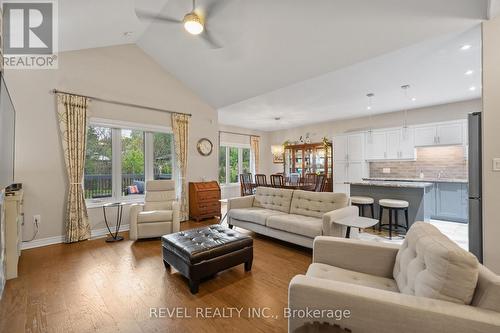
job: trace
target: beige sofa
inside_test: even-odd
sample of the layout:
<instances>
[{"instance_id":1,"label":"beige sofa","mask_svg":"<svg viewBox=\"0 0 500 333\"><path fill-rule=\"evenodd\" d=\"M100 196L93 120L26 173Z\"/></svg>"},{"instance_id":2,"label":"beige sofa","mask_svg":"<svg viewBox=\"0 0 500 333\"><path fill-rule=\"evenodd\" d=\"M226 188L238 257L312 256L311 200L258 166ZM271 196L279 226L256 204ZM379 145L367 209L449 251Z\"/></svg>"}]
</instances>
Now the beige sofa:
<instances>
[{"instance_id":1,"label":"beige sofa","mask_svg":"<svg viewBox=\"0 0 500 333\"><path fill-rule=\"evenodd\" d=\"M312 248L314 237L324 235L345 237L346 228L332 222L336 219L353 215L358 216L358 207L348 206L350 199L343 193L318 192L260 187L255 190L255 195L232 199L228 199L228 222L230 226L237 226L258 233L293 243Z\"/></svg>"},{"instance_id":2,"label":"beige sofa","mask_svg":"<svg viewBox=\"0 0 500 333\"><path fill-rule=\"evenodd\" d=\"M129 230L130 239L135 240L142 238L148 238L159 237L163 235L178 232L180 228L180 223L179 204L175 200L176 196L175 191L175 182L172 180L152 180L146 182L145 204L133 204L130 209L130 232Z\"/></svg>"},{"instance_id":3,"label":"beige sofa","mask_svg":"<svg viewBox=\"0 0 500 333\"><path fill-rule=\"evenodd\" d=\"M357 333L425 332L456 333L500 333L500 278L479 263L473 255L460 248L429 223L417 222L410 229L402 246L357 240L328 237L317 237L314 242L313 262L305 275L299 275L293 278L289 287L289 314L296 314L289 318L289 332L301 332L318 322L324 325L336 325ZM305 317L299 311L310 310L349 310L348 314L337 313L337 318L327 318L325 313L319 314L319 318L310 315Z\"/></svg>"}]
</instances>

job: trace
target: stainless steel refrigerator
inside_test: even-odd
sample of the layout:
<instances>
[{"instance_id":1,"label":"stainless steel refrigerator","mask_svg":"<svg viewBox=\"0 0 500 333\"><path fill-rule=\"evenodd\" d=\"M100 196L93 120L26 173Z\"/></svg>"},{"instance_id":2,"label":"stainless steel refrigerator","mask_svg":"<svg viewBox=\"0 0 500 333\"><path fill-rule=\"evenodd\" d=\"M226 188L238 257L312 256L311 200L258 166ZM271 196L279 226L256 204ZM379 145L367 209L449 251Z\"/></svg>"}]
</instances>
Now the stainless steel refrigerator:
<instances>
[{"instance_id":1,"label":"stainless steel refrigerator","mask_svg":"<svg viewBox=\"0 0 500 333\"><path fill-rule=\"evenodd\" d=\"M468 223L469 239L469 251L478 257L481 263L483 259L483 239L482 216L482 163L481 122L481 112L475 112L468 115L468 132L469 142L468 157L469 166L468 170L469 176L469 219Z\"/></svg>"}]
</instances>

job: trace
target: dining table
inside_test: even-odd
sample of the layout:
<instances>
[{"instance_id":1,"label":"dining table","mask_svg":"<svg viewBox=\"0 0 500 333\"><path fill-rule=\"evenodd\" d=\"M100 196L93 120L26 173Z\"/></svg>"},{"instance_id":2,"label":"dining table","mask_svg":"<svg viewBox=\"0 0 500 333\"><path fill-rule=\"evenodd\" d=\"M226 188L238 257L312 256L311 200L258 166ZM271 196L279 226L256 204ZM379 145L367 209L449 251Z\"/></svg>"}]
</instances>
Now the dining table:
<instances>
[{"instance_id":1,"label":"dining table","mask_svg":"<svg viewBox=\"0 0 500 333\"><path fill-rule=\"evenodd\" d=\"M315 184L302 183L290 182L285 182L284 185L280 186L274 186L269 184L267 185L258 185L254 183L251 183L252 188L256 188L260 186L265 187L269 187L280 188L296 190L315 191Z\"/></svg>"}]
</instances>

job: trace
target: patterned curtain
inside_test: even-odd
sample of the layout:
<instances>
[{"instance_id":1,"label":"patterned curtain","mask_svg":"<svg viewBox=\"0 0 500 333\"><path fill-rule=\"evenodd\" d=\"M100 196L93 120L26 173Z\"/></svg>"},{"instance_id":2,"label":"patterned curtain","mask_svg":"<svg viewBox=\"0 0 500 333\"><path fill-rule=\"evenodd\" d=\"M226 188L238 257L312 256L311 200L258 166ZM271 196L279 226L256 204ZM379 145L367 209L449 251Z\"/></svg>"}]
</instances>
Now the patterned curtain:
<instances>
[{"instance_id":1,"label":"patterned curtain","mask_svg":"<svg viewBox=\"0 0 500 333\"><path fill-rule=\"evenodd\" d=\"M89 101L86 97L58 93L57 98L58 106L57 110L66 167L68 179L68 191L65 226L66 232L66 242L69 243L89 239L90 237L90 228L84 195L82 181L84 173L87 123L87 109Z\"/></svg>"},{"instance_id":2,"label":"patterned curtain","mask_svg":"<svg viewBox=\"0 0 500 333\"><path fill-rule=\"evenodd\" d=\"M250 139L251 148L253 165L253 169L256 175L259 173L260 155L260 138L256 136L251 136Z\"/></svg>"},{"instance_id":3,"label":"patterned curtain","mask_svg":"<svg viewBox=\"0 0 500 333\"><path fill-rule=\"evenodd\" d=\"M187 115L174 113L172 116L172 124L174 139L175 162L176 172L175 174L177 179L176 186L177 197L180 202L180 216L182 222L189 218L188 213L187 190L187 185L186 178L188 162L188 147L189 121L190 117Z\"/></svg>"}]
</instances>

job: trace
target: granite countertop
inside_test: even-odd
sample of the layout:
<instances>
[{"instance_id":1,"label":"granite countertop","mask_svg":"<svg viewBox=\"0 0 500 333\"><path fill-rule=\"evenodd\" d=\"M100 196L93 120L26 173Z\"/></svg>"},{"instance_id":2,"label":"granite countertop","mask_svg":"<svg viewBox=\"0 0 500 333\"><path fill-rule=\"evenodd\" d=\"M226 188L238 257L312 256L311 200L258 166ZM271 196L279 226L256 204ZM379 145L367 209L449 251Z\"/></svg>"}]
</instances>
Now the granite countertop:
<instances>
[{"instance_id":1,"label":"granite countertop","mask_svg":"<svg viewBox=\"0 0 500 333\"><path fill-rule=\"evenodd\" d=\"M396 181L376 180L362 180L364 181L350 182L346 182L346 184L354 185L369 186L389 187L406 188L422 188L431 187L435 185L431 182L426 182L404 181Z\"/></svg>"},{"instance_id":2,"label":"granite countertop","mask_svg":"<svg viewBox=\"0 0 500 333\"><path fill-rule=\"evenodd\" d=\"M371 177L373 178L363 178L363 180L370 181L395 181L416 182L421 182L442 183L463 183L467 184L468 183L468 179L449 178L422 178L424 179L416 178L377 178Z\"/></svg>"}]
</instances>

